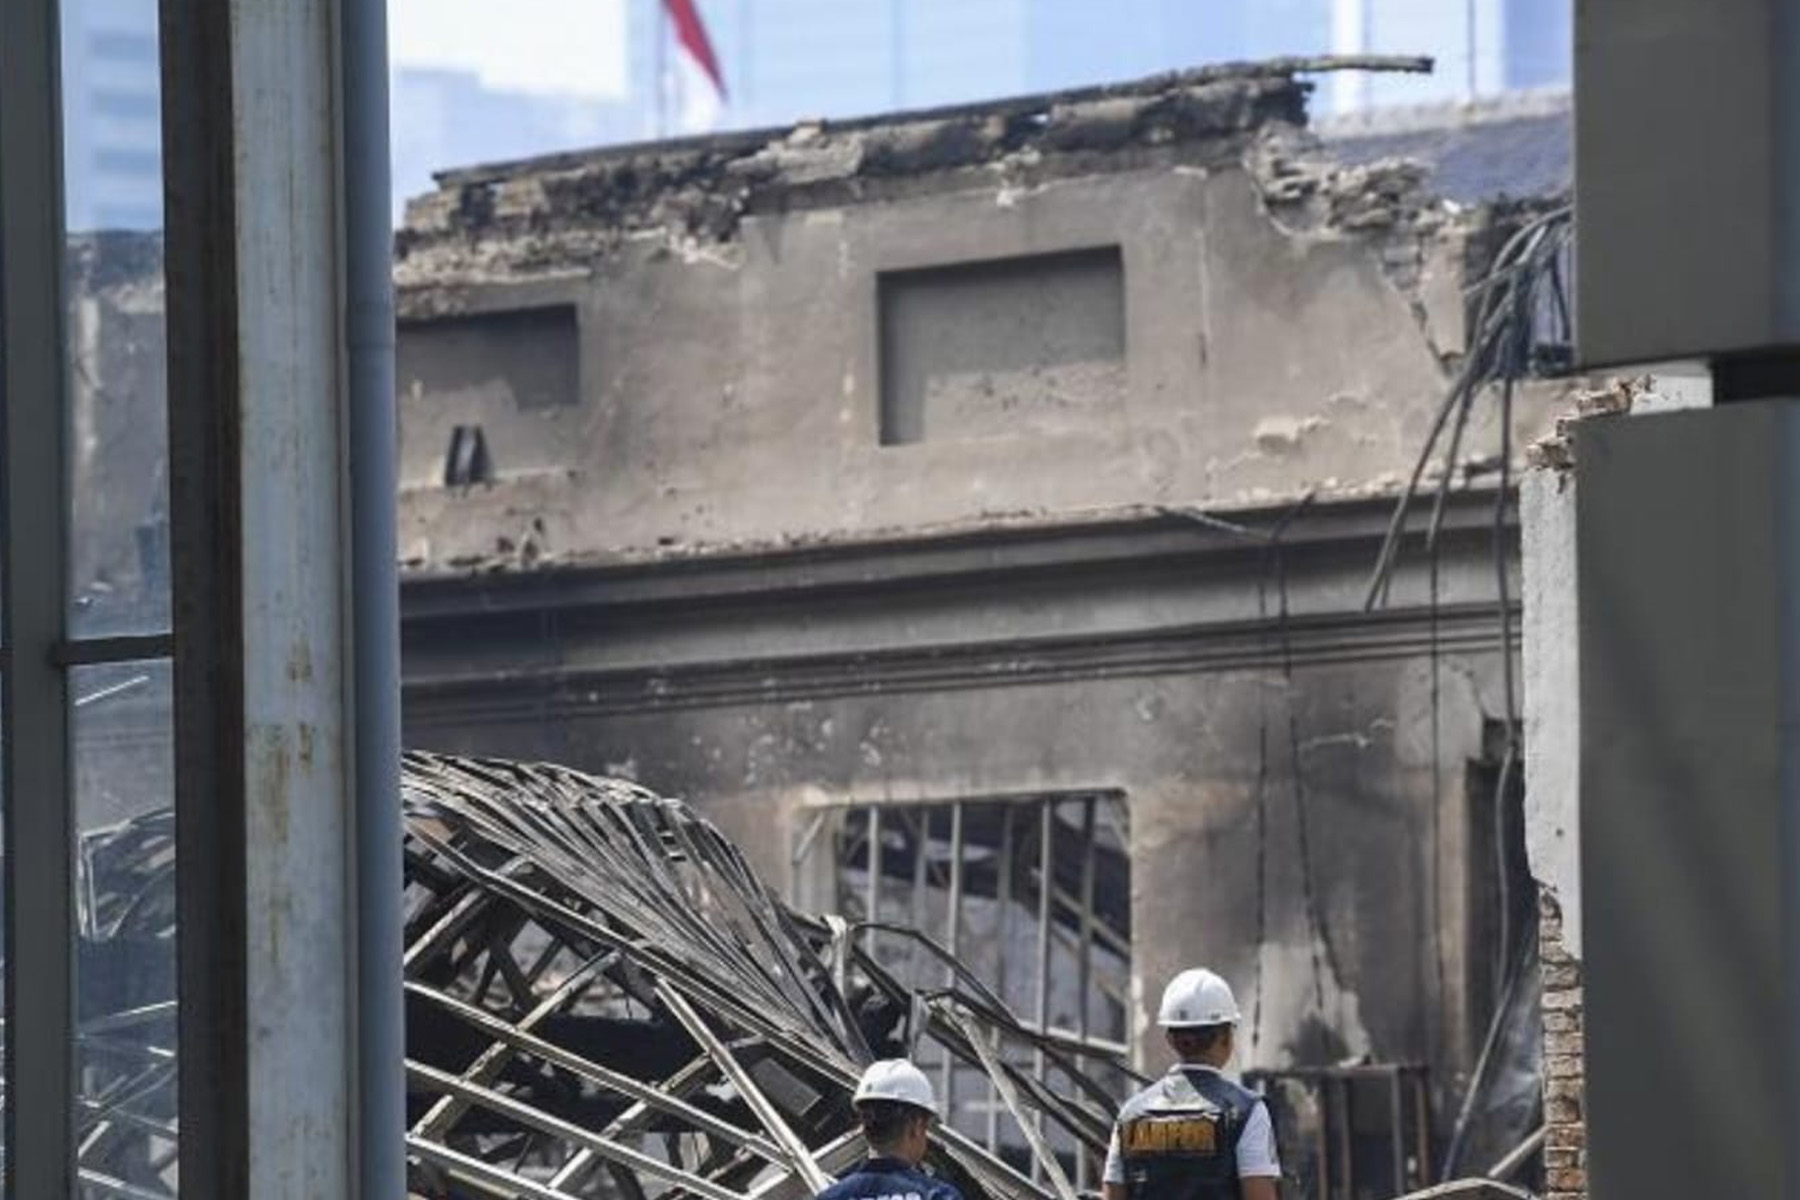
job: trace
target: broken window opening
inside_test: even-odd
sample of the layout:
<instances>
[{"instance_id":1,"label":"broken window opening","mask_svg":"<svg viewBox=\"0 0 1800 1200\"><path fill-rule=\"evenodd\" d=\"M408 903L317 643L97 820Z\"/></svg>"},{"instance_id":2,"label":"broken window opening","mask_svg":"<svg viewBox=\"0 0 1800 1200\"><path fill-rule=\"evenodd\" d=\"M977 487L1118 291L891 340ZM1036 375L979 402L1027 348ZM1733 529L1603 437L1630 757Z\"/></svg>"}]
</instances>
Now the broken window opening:
<instances>
[{"instance_id":1,"label":"broken window opening","mask_svg":"<svg viewBox=\"0 0 1800 1200\"><path fill-rule=\"evenodd\" d=\"M826 838L815 821L797 843L795 881L826 880L823 901L857 925L867 954L904 984L920 990L951 985L951 971L918 940L895 935L879 926L914 928L932 939L1030 1025L1054 1038L1128 1059L1132 959L1128 812L1123 793L1107 790L923 803L863 804L820 810L835 836ZM955 1063L934 1043L917 1046L919 1064L934 1079L947 1123L1022 1170L1042 1178L1027 1141L988 1076L971 1065ZM1097 1186L1102 1163L1056 1130L1040 1131L1079 1188ZM1013 1047L996 1050L1002 1060L1066 1095L1073 1083L1042 1054ZM1104 1083L1121 1098L1128 1089L1123 1075ZM892 1032L902 1029L903 1014L892 1014ZM913 1051L903 1043L891 1047L898 1055Z\"/></svg>"},{"instance_id":2,"label":"broken window opening","mask_svg":"<svg viewBox=\"0 0 1800 1200\"><path fill-rule=\"evenodd\" d=\"M1345 1066L1247 1071L1244 1083L1265 1095L1279 1137L1281 1162L1298 1195L1325 1200L1357 1200L1362 1197L1393 1196L1434 1183L1431 1103L1427 1071L1422 1065L1364 1064Z\"/></svg>"},{"instance_id":3,"label":"broken window opening","mask_svg":"<svg viewBox=\"0 0 1800 1200\"><path fill-rule=\"evenodd\" d=\"M444 482L445 487L467 487L492 481L492 464L481 425L457 425L453 427L445 459Z\"/></svg>"}]
</instances>

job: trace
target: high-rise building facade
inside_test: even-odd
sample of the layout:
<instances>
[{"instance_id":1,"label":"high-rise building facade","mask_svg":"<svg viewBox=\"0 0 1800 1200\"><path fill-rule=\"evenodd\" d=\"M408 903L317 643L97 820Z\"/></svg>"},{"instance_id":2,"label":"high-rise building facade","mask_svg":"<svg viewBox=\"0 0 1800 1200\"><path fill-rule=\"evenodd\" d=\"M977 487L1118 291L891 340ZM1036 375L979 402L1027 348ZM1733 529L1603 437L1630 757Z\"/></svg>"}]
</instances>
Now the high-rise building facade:
<instances>
[{"instance_id":1,"label":"high-rise building facade","mask_svg":"<svg viewBox=\"0 0 1800 1200\"><path fill-rule=\"evenodd\" d=\"M62 50L65 185L68 227L73 231L159 228L162 221L160 90L156 0L65 0L63 7Z\"/></svg>"}]
</instances>

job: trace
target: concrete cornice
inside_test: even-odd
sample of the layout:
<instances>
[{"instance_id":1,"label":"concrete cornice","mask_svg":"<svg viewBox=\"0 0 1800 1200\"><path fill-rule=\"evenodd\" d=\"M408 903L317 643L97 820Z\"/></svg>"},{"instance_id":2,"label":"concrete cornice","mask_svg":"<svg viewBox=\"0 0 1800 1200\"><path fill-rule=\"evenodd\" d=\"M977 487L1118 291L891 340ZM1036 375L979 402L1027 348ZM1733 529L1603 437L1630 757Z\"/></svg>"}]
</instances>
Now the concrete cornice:
<instances>
[{"instance_id":1,"label":"concrete cornice","mask_svg":"<svg viewBox=\"0 0 1800 1200\"><path fill-rule=\"evenodd\" d=\"M1286 512L1233 513L1228 527L1173 513L757 554L408 584L403 600L409 720L422 722L620 713L1105 678L1305 665L1499 649L1489 528L1491 498L1471 494L1452 504L1440 550L1438 604L1434 618L1421 554L1404 557L1389 609L1365 614L1360 601L1392 503L1339 504L1301 514L1283 536L1286 618L1265 535Z\"/></svg>"},{"instance_id":2,"label":"concrete cornice","mask_svg":"<svg viewBox=\"0 0 1800 1200\"><path fill-rule=\"evenodd\" d=\"M992 688L1071 681L1303 667L1414 657L1436 652L1448 655L1499 651L1498 611L1491 605L1463 605L1436 612L1414 610L1162 629L1152 632L967 644L925 645L905 649L774 658L749 658L657 668L596 669L554 662L497 672L473 672L409 679L405 688L409 725L466 724L469 720L520 721L795 702L846 697ZM1512 612L1516 648L1518 612Z\"/></svg>"},{"instance_id":3,"label":"concrete cornice","mask_svg":"<svg viewBox=\"0 0 1800 1200\"><path fill-rule=\"evenodd\" d=\"M1125 569L1132 564L1218 563L1228 559L1260 566L1267 555L1269 533L1285 523L1281 541L1290 563L1325 552L1367 554L1369 565L1394 513L1395 497L1384 495L1317 501L1289 520L1299 501L1202 511L1179 506L1143 507L1059 515L1001 516L978 524L880 532L853 537L667 549L652 557L620 554L590 561L403 577L402 617L410 626L475 617L675 603L686 606L797 594L816 597L906 582L928 584L1041 571ZM1463 543L1491 528L1492 491L1466 489L1451 496L1444 525L1447 541ZM1424 525L1426 502L1417 504L1411 527Z\"/></svg>"}]
</instances>

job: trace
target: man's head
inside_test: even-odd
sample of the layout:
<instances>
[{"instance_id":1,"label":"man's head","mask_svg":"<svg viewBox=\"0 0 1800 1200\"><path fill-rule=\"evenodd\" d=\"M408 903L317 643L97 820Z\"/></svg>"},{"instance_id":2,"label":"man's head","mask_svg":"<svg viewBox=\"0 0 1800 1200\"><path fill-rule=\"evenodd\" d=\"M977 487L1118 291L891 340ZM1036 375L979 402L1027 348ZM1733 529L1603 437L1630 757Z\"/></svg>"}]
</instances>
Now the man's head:
<instances>
[{"instance_id":1,"label":"man's head","mask_svg":"<svg viewBox=\"0 0 1800 1200\"><path fill-rule=\"evenodd\" d=\"M1168 1043L1180 1061L1217 1067L1223 1067L1230 1059L1233 1053L1235 1027L1230 1024L1166 1028L1165 1035Z\"/></svg>"},{"instance_id":2,"label":"man's head","mask_svg":"<svg viewBox=\"0 0 1800 1200\"><path fill-rule=\"evenodd\" d=\"M1218 975L1201 967L1180 972L1165 988L1159 1011L1159 1022L1171 1047L1183 1062L1222 1066L1230 1059L1234 1046L1234 1030L1241 1016L1229 985Z\"/></svg>"},{"instance_id":3,"label":"man's head","mask_svg":"<svg viewBox=\"0 0 1800 1200\"><path fill-rule=\"evenodd\" d=\"M900 1159L915 1166L924 1160L929 1141L929 1129L936 1116L936 1102L930 1082L918 1068L905 1059L877 1061L865 1071L852 1100L871 1154Z\"/></svg>"}]
</instances>

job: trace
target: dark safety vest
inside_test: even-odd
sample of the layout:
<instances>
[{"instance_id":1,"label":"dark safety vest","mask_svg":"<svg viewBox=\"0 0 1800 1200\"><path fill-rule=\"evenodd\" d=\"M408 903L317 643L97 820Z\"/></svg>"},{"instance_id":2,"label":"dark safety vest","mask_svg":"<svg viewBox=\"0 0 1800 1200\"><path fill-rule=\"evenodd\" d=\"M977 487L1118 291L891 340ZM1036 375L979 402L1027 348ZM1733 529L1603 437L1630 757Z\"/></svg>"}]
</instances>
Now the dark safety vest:
<instances>
[{"instance_id":1,"label":"dark safety vest","mask_svg":"<svg viewBox=\"0 0 1800 1200\"><path fill-rule=\"evenodd\" d=\"M1174 1070L1124 1103L1118 1117L1118 1135L1128 1200L1242 1200L1236 1157L1237 1144L1260 1097L1214 1072L1201 1069Z\"/></svg>"}]
</instances>

